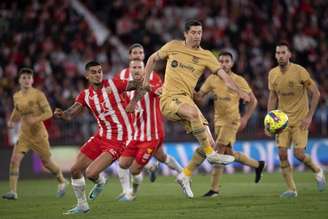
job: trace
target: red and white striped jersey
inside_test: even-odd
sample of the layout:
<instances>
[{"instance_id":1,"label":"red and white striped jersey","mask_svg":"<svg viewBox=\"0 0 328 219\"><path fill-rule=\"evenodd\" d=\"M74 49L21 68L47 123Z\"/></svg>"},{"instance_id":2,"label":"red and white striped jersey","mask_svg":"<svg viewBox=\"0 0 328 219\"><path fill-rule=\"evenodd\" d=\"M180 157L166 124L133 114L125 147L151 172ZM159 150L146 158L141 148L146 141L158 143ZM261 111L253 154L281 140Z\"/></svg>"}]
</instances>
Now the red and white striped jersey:
<instances>
[{"instance_id":1,"label":"red and white striped jersey","mask_svg":"<svg viewBox=\"0 0 328 219\"><path fill-rule=\"evenodd\" d=\"M156 72L152 72L150 76L150 81L151 91L146 93L143 97L138 103L134 115L134 120L133 124L134 128L134 132L133 139L141 141L150 141L156 139L164 139L164 126L163 119L162 115L160 111L159 101L159 97L156 92L162 85L162 81L160 77ZM127 68L118 73L113 77L116 79L118 78L122 80L132 80L132 76L128 68ZM135 91L131 91L126 93L127 98L132 99L134 95Z\"/></svg>"},{"instance_id":2,"label":"red and white striped jersey","mask_svg":"<svg viewBox=\"0 0 328 219\"><path fill-rule=\"evenodd\" d=\"M97 121L98 125L98 129L97 134L103 138L110 140L124 141L128 141L132 139L133 129L132 123L133 119L131 114L129 115L125 110L127 103L122 97L121 95L126 89L128 81L124 80L115 79L111 80L102 80L102 87L98 89L94 89L92 85L87 89L83 90L77 97L75 101L80 104L84 107L88 107Z\"/></svg>"}]
</instances>

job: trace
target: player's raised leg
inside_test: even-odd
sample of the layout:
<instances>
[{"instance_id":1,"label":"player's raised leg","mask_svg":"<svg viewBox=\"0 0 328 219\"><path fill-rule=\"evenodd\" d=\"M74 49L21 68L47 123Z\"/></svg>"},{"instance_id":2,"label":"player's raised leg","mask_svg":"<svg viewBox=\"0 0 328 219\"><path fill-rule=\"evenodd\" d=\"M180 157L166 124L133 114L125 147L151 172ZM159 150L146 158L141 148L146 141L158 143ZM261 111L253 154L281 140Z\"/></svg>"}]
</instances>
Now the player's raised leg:
<instances>
[{"instance_id":1,"label":"player's raised leg","mask_svg":"<svg viewBox=\"0 0 328 219\"><path fill-rule=\"evenodd\" d=\"M191 131L192 133L198 141L201 147L205 153L207 158L210 163L215 163L226 164L230 163L234 161L234 157L233 156L225 155L221 155L215 152L212 146L211 145L209 137L208 137L206 128L201 117L201 115L199 110L194 104L194 106L187 103L182 103L179 107L177 113L180 117L186 120L190 123Z\"/></svg>"}]
</instances>

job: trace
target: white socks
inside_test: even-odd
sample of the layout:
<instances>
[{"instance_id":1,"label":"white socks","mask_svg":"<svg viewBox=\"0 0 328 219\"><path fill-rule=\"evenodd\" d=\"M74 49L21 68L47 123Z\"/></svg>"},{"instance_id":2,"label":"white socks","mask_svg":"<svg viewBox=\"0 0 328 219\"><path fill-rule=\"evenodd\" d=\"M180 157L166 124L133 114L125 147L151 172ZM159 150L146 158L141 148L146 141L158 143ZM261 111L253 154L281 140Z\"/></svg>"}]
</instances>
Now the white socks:
<instances>
[{"instance_id":1,"label":"white socks","mask_svg":"<svg viewBox=\"0 0 328 219\"><path fill-rule=\"evenodd\" d=\"M183 169L181 166L172 156L168 155L167 156L167 157L165 161L165 164L172 169L175 170L179 173L181 173Z\"/></svg>"},{"instance_id":2,"label":"white socks","mask_svg":"<svg viewBox=\"0 0 328 219\"><path fill-rule=\"evenodd\" d=\"M121 184L123 192L124 193L126 194L131 192L132 190L130 175L130 173L128 169L123 169L120 167L118 167L118 172L119 180Z\"/></svg>"},{"instance_id":3,"label":"white socks","mask_svg":"<svg viewBox=\"0 0 328 219\"><path fill-rule=\"evenodd\" d=\"M133 195L137 195L136 194L139 190L141 184L143 180L143 173L141 172L140 174L136 175L132 175L132 180L133 184L132 193Z\"/></svg>"},{"instance_id":4,"label":"white socks","mask_svg":"<svg viewBox=\"0 0 328 219\"><path fill-rule=\"evenodd\" d=\"M73 189L74 192L78 202L78 206L84 209L88 209L89 207L88 205L86 196L85 191L85 180L83 176L82 178L76 179L71 179L71 182Z\"/></svg>"},{"instance_id":5,"label":"white socks","mask_svg":"<svg viewBox=\"0 0 328 219\"><path fill-rule=\"evenodd\" d=\"M96 184L105 184L106 182L106 178L104 174L99 174L99 176L97 180L96 179Z\"/></svg>"}]
</instances>

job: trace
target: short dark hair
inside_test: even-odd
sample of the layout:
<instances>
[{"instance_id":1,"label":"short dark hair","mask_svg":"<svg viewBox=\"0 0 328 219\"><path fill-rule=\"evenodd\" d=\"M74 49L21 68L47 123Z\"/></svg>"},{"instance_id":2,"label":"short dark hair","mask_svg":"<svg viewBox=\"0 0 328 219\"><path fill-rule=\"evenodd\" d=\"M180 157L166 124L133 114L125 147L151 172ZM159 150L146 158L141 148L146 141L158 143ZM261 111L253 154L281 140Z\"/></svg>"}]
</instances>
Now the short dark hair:
<instances>
[{"instance_id":1,"label":"short dark hair","mask_svg":"<svg viewBox=\"0 0 328 219\"><path fill-rule=\"evenodd\" d=\"M132 51L134 48L140 48L144 50L143 46L139 43L135 43L131 45L128 50L129 52L130 55Z\"/></svg>"},{"instance_id":2,"label":"short dark hair","mask_svg":"<svg viewBox=\"0 0 328 219\"><path fill-rule=\"evenodd\" d=\"M219 53L219 57L224 56L229 56L233 62L233 57L232 53L231 53L227 51L223 51Z\"/></svg>"},{"instance_id":3,"label":"short dark hair","mask_svg":"<svg viewBox=\"0 0 328 219\"><path fill-rule=\"evenodd\" d=\"M89 70L90 67L97 66L101 64L96 61L89 61L85 66L85 70Z\"/></svg>"},{"instance_id":4,"label":"short dark hair","mask_svg":"<svg viewBox=\"0 0 328 219\"><path fill-rule=\"evenodd\" d=\"M279 46L286 46L290 51L290 47L288 42L286 41L281 41L275 45L278 47Z\"/></svg>"},{"instance_id":5,"label":"short dark hair","mask_svg":"<svg viewBox=\"0 0 328 219\"><path fill-rule=\"evenodd\" d=\"M25 67L22 68L21 67L18 73L18 79L21 75L25 74L32 75L32 78L34 76L34 72L31 68Z\"/></svg>"},{"instance_id":6,"label":"short dark hair","mask_svg":"<svg viewBox=\"0 0 328 219\"><path fill-rule=\"evenodd\" d=\"M193 19L191 20L187 20L185 23L184 31L187 32L190 30L191 26L202 26L202 23L200 21Z\"/></svg>"}]
</instances>

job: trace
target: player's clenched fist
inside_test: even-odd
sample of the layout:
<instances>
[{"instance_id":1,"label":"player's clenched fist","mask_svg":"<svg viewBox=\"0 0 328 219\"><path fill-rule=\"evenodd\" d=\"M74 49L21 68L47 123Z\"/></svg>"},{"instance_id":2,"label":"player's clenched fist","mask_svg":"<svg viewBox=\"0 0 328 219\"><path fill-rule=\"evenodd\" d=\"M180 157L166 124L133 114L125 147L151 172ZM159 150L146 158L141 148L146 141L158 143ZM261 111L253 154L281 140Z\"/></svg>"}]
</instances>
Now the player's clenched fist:
<instances>
[{"instance_id":1,"label":"player's clenched fist","mask_svg":"<svg viewBox=\"0 0 328 219\"><path fill-rule=\"evenodd\" d=\"M63 110L59 108L55 108L54 112L54 116L58 118L63 118L64 114L64 111Z\"/></svg>"}]
</instances>

